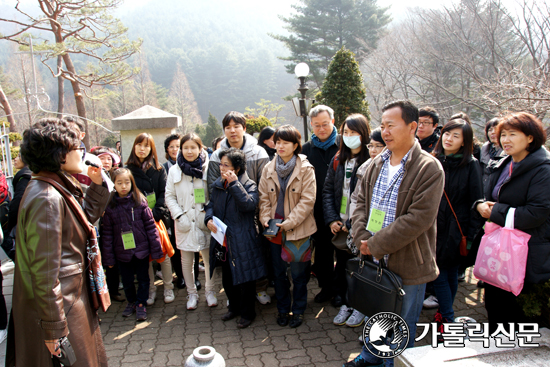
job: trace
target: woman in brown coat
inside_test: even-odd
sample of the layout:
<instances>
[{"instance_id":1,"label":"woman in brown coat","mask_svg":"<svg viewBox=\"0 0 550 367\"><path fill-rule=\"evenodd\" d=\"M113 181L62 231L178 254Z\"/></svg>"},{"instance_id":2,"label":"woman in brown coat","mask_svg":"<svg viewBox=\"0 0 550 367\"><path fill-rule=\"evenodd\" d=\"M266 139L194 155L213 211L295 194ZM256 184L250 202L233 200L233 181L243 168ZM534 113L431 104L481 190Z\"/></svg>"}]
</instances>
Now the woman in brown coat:
<instances>
[{"instance_id":1,"label":"woman in brown coat","mask_svg":"<svg viewBox=\"0 0 550 367\"><path fill-rule=\"evenodd\" d=\"M18 367L53 366L52 354L56 354L60 338L67 336L76 354L75 367L88 366L107 366L107 359L98 322L97 312L93 310L90 302L86 268L86 253L87 233L61 194L49 183L32 178L21 201L16 240L16 255L13 300L13 315L15 328L15 362ZM21 150L22 157L36 176L48 177L59 183L79 201L89 221L93 223L98 219L109 199L108 191L102 184L100 169L89 167L88 174L92 181L84 196L77 181L70 174L81 172L84 149L80 147L79 132L65 121L56 119L43 119L25 132Z\"/></svg>"},{"instance_id":2,"label":"woman in brown coat","mask_svg":"<svg viewBox=\"0 0 550 367\"><path fill-rule=\"evenodd\" d=\"M301 150L301 136L297 129L290 125L283 125L276 130L273 137L277 152L275 158L264 167L259 187L260 197L260 221L265 227L269 227L269 220L274 219L279 219L283 222L275 224L279 227L278 236L269 238L274 272L278 314L277 319L278 325L283 326L289 325L294 328L302 324L305 310L307 306L307 284L309 280L311 259L310 236L315 233L317 229L313 215L313 211L316 195L316 185L314 169L305 156L299 154ZM290 267L293 284L293 303L291 302L290 285L287 274L287 262L290 262ZM282 247L283 241L287 242L288 246L284 251ZM291 248L296 250L291 254L287 253ZM292 320L289 314L292 310Z\"/></svg>"}]
</instances>

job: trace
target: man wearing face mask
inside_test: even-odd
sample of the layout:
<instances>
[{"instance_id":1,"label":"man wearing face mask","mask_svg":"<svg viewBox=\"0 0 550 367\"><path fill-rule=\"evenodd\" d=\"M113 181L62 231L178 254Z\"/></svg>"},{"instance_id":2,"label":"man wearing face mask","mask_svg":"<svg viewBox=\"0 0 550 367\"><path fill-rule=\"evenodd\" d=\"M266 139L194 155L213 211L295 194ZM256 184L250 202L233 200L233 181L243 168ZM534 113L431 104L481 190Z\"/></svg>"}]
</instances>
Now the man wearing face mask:
<instances>
[{"instance_id":1,"label":"man wearing face mask","mask_svg":"<svg viewBox=\"0 0 550 367\"><path fill-rule=\"evenodd\" d=\"M333 307L341 307L338 315L333 322L338 325L346 324L351 327L360 326L365 316L346 306L346 299L347 285L345 275L345 267L347 260L353 257L346 250L346 241L351 225L352 208L349 202L357 182L357 170L370 157L366 146L369 141L370 133L370 127L367 118L360 114L353 114L346 118L340 129L342 137L338 151L329 164L328 170L322 192L322 200L324 216L324 224L330 227L332 240L331 257L336 256L336 266L325 270L333 276L329 288L334 296L332 300Z\"/></svg>"}]
</instances>

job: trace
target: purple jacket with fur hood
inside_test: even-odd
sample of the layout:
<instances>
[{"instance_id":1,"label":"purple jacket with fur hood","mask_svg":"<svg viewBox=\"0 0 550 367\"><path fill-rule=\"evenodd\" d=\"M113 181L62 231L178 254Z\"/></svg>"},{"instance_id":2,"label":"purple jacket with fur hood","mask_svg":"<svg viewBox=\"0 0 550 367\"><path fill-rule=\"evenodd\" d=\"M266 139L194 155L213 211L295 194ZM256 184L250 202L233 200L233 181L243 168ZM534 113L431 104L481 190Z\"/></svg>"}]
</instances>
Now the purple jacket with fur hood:
<instances>
[{"instance_id":1,"label":"purple jacket with fur hood","mask_svg":"<svg viewBox=\"0 0 550 367\"><path fill-rule=\"evenodd\" d=\"M154 259L161 259L164 255L161 248L160 240L151 209L149 208L146 200L142 201L141 205L134 207L135 203L131 193L126 197L122 198L117 195L113 198L117 205L113 208L110 203L106 209L103 218L103 252L102 256L103 264L107 266L115 265L117 261L126 262L130 262L134 254L138 259L142 259L150 255ZM125 250L123 245L122 236L122 232L132 231L135 243L135 249Z\"/></svg>"}]
</instances>

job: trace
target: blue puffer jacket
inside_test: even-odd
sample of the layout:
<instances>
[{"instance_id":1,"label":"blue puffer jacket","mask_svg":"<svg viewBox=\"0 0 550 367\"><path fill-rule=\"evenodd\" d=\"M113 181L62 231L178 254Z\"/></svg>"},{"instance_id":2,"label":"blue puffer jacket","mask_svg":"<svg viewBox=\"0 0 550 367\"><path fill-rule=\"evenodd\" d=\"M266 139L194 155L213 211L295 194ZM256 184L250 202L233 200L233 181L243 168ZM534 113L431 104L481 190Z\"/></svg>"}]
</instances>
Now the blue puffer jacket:
<instances>
[{"instance_id":1,"label":"blue puffer jacket","mask_svg":"<svg viewBox=\"0 0 550 367\"><path fill-rule=\"evenodd\" d=\"M231 272L234 285L250 282L266 276L266 272L263 255L260 246L260 238L257 232L254 219L259 200L259 195L256 185L245 172L238 176L238 181L231 182L225 190L220 177L212 184L212 193L210 197L210 201L206 207L205 224L215 216L227 225L226 239L228 244L227 261L231 261ZM214 270L216 259L213 251L217 242L213 237L210 243L210 271L212 276Z\"/></svg>"},{"instance_id":2,"label":"blue puffer jacket","mask_svg":"<svg viewBox=\"0 0 550 367\"><path fill-rule=\"evenodd\" d=\"M134 207L135 203L130 193L127 197L121 198L117 195L114 198L117 205L113 208L111 204L107 205L102 222L103 224L103 250L102 255L103 264L107 266L115 265L116 261L129 262L134 255L140 260L150 255L154 259L160 259L164 257L161 247L159 235L156 227L151 209L149 208L146 200L142 201L141 205ZM132 231L136 248L127 250L124 249L122 238L122 231Z\"/></svg>"}]
</instances>

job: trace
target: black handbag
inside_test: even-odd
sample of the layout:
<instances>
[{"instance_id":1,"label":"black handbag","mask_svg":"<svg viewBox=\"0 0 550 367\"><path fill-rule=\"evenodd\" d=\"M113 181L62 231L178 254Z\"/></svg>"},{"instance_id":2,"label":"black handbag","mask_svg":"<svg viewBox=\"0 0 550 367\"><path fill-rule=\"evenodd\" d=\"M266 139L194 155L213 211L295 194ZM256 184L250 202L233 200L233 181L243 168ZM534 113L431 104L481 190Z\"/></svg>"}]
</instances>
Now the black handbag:
<instances>
[{"instance_id":1,"label":"black handbag","mask_svg":"<svg viewBox=\"0 0 550 367\"><path fill-rule=\"evenodd\" d=\"M401 312L403 301L404 293L401 277L388 270L383 259L381 259L378 265L363 257L348 260L346 264L346 278L348 286L347 295L349 306L370 317L380 312L392 312L399 315Z\"/></svg>"}]
</instances>

